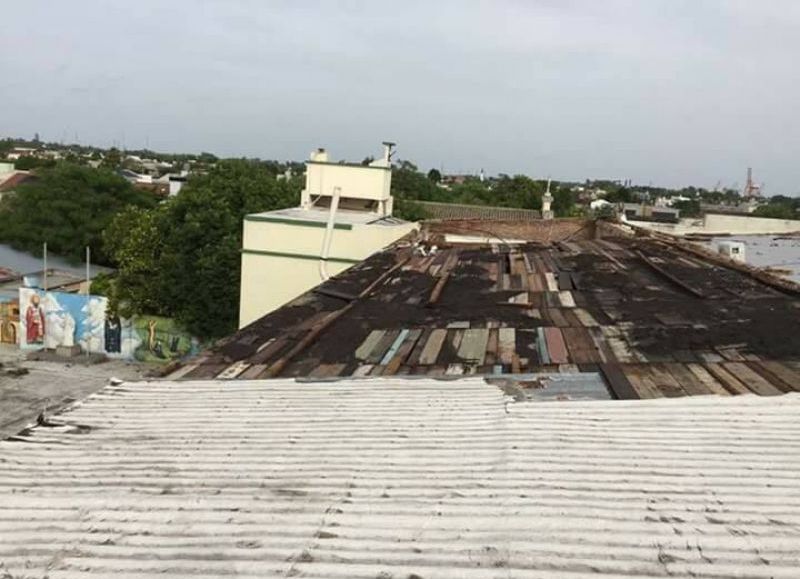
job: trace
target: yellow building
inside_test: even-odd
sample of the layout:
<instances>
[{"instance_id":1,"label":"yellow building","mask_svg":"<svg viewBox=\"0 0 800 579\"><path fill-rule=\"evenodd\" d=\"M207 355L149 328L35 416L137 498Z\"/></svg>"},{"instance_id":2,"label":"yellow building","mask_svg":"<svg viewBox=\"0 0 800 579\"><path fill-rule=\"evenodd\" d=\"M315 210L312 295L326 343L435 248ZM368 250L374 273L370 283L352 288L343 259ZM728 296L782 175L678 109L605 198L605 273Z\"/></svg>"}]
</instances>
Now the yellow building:
<instances>
[{"instance_id":1,"label":"yellow building","mask_svg":"<svg viewBox=\"0 0 800 579\"><path fill-rule=\"evenodd\" d=\"M315 151L306 165L306 184L299 207L253 214L245 216L241 265L240 328L249 324L372 254L379 251L416 228L417 224L392 218L390 143L384 143L383 157L367 165L330 162L327 152L322 149Z\"/></svg>"}]
</instances>

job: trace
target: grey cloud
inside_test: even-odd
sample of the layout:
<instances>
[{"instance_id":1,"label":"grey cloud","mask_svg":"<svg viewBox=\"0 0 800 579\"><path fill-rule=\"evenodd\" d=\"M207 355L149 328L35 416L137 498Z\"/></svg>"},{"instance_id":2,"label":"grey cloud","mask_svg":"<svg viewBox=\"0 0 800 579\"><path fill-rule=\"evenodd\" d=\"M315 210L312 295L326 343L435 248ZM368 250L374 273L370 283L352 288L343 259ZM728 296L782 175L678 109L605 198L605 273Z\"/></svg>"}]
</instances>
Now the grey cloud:
<instances>
[{"instance_id":1,"label":"grey cloud","mask_svg":"<svg viewBox=\"0 0 800 579\"><path fill-rule=\"evenodd\" d=\"M359 160L385 138L399 140L401 153L424 167L444 165L445 170L514 172L568 179L610 177L673 185L741 182L746 165L753 165L772 193L797 193L795 161L800 134L797 110L800 82L794 60L800 51L800 4L792 0L603 0L467 2L459 1L391 3L187 0L130 2L91 0L69 2L29 0L5 7L0 63L4 102L0 122L4 133L51 137L78 132L83 140L107 145L125 135L128 146L150 145L165 150L211 150L220 154L302 159L313 146L326 145L338 156Z\"/></svg>"}]
</instances>

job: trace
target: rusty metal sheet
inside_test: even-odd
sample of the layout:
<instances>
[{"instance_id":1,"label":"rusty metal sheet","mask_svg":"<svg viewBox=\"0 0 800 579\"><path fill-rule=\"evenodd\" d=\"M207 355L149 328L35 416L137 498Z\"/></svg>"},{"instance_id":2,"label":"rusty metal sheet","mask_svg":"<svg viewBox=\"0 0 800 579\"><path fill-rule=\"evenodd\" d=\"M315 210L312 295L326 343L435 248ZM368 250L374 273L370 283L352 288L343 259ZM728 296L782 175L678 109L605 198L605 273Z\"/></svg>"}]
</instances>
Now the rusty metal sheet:
<instances>
[{"instance_id":1,"label":"rusty metal sheet","mask_svg":"<svg viewBox=\"0 0 800 579\"><path fill-rule=\"evenodd\" d=\"M485 379L487 383L496 385L519 402L578 401L611 400L612 396L602 377L599 373L588 373L566 374L558 373L554 374L539 374L505 375L501 377L490 377Z\"/></svg>"}]
</instances>

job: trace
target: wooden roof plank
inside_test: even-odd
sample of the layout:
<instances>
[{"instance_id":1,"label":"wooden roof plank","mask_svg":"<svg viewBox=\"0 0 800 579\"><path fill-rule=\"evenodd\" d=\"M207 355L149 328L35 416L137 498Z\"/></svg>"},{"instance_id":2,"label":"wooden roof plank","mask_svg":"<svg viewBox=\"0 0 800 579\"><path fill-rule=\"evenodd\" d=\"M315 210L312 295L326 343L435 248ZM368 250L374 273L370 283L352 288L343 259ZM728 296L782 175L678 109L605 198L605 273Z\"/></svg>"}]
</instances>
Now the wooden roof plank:
<instances>
[{"instance_id":1,"label":"wooden roof plank","mask_svg":"<svg viewBox=\"0 0 800 579\"><path fill-rule=\"evenodd\" d=\"M780 395L782 391L749 367L745 363L735 362L729 362L722 365L734 375L753 392L762 396Z\"/></svg>"},{"instance_id":2,"label":"wooden roof plank","mask_svg":"<svg viewBox=\"0 0 800 579\"><path fill-rule=\"evenodd\" d=\"M379 342L386 332L385 330L372 330L356 350L355 353L355 357L359 360L366 360L372 351Z\"/></svg>"},{"instance_id":3,"label":"wooden roof plank","mask_svg":"<svg viewBox=\"0 0 800 579\"><path fill-rule=\"evenodd\" d=\"M649 375L643 372L644 365L640 364L626 364L621 366L626 377L634 388L638 396L643 399L658 398L664 397L663 393L653 382Z\"/></svg>"},{"instance_id":4,"label":"wooden roof plank","mask_svg":"<svg viewBox=\"0 0 800 579\"><path fill-rule=\"evenodd\" d=\"M619 364L604 363L599 365L601 372L605 379L607 384L616 399L624 400L639 399L640 397L638 393L626 376L622 368Z\"/></svg>"},{"instance_id":5,"label":"wooden roof plank","mask_svg":"<svg viewBox=\"0 0 800 579\"><path fill-rule=\"evenodd\" d=\"M512 363L512 358L516 349L516 334L514 328L500 328L498 331L498 355L499 361L503 364L508 365Z\"/></svg>"},{"instance_id":6,"label":"wooden roof plank","mask_svg":"<svg viewBox=\"0 0 800 579\"><path fill-rule=\"evenodd\" d=\"M378 364L382 359L397 337L400 333L400 330L388 330L382 336L365 360L367 363L374 364Z\"/></svg>"},{"instance_id":7,"label":"wooden roof plank","mask_svg":"<svg viewBox=\"0 0 800 579\"><path fill-rule=\"evenodd\" d=\"M387 361L386 369L384 371L384 375L392 375L398 372L401 365L403 365L413 349L422 333L422 329L415 329L409 331L406 335L404 340L396 352L394 356Z\"/></svg>"},{"instance_id":8,"label":"wooden roof plank","mask_svg":"<svg viewBox=\"0 0 800 579\"><path fill-rule=\"evenodd\" d=\"M483 365L486 355L487 345L489 337L489 329L469 329L465 331L457 352L458 357L473 364Z\"/></svg>"},{"instance_id":9,"label":"wooden roof plank","mask_svg":"<svg viewBox=\"0 0 800 579\"><path fill-rule=\"evenodd\" d=\"M547 346L545 332L543 327L536 328L537 337L536 344L538 351L542 364L547 365L551 364L551 360Z\"/></svg>"},{"instance_id":10,"label":"wooden roof plank","mask_svg":"<svg viewBox=\"0 0 800 579\"><path fill-rule=\"evenodd\" d=\"M785 391L791 390L800 392L800 372L796 371L785 364L778 361L766 360L762 360L755 363L750 363L751 367L755 367L769 376L773 376L782 382L786 387Z\"/></svg>"},{"instance_id":11,"label":"wooden roof plank","mask_svg":"<svg viewBox=\"0 0 800 579\"><path fill-rule=\"evenodd\" d=\"M677 381L682 387L685 392L690 395L708 395L713 393L684 363L668 363L664 365L666 369Z\"/></svg>"},{"instance_id":12,"label":"wooden roof plank","mask_svg":"<svg viewBox=\"0 0 800 579\"><path fill-rule=\"evenodd\" d=\"M545 327L543 331L546 342L550 363L557 364L565 364L569 363L569 359L568 350L564 338L560 329L556 327Z\"/></svg>"},{"instance_id":13,"label":"wooden roof plank","mask_svg":"<svg viewBox=\"0 0 800 579\"><path fill-rule=\"evenodd\" d=\"M732 394L748 394L753 393L747 387L719 363L707 363L705 366L708 371Z\"/></svg>"},{"instance_id":14,"label":"wooden roof plank","mask_svg":"<svg viewBox=\"0 0 800 579\"><path fill-rule=\"evenodd\" d=\"M434 329L431 333L420 355L419 360L419 365L431 365L435 364L440 351L448 332L444 329Z\"/></svg>"},{"instance_id":15,"label":"wooden roof plank","mask_svg":"<svg viewBox=\"0 0 800 579\"><path fill-rule=\"evenodd\" d=\"M679 382L668 370L666 364L658 363L654 363L646 366L646 370L649 374L654 384L663 392L666 397L672 398L685 396L687 393Z\"/></svg>"},{"instance_id":16,"label":"wooden roof plank","mask_svg":"<svg viewBox=\"0 0 800 579\"><path fill-rule=\"evenodd\" d=\"M701 364L696 363L686 364L687 368L711 393L722 396L729 396L731 393Z\"/></svg>"}]
</instances>

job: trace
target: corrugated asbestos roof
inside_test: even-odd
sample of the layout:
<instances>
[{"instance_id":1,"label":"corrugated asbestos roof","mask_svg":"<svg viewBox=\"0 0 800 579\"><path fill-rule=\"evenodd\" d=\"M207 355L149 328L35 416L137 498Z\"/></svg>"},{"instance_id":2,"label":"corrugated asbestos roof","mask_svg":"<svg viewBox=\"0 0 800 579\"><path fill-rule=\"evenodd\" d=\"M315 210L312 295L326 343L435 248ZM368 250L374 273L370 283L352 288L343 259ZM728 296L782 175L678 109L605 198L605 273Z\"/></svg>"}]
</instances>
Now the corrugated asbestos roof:
<instances>
[{"instance_id":1,"label":"corrugated asbestos roof","mask_svg":"<svg viewBox=\"0 0 800 579\"><path fill-rule=\"evenodd\" d=\"M222 577L414 578L673 577L797 578L800 561L800 396L722 398L711 396L664 400L550 403L518 402L477 377L457 380L378 378L311 383L288 380L159 382L112 385L59 417L66 426L39 426L0 444L0 576L65 578Z\"/></svg>"}]
</instances>

